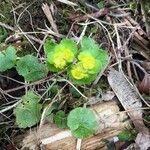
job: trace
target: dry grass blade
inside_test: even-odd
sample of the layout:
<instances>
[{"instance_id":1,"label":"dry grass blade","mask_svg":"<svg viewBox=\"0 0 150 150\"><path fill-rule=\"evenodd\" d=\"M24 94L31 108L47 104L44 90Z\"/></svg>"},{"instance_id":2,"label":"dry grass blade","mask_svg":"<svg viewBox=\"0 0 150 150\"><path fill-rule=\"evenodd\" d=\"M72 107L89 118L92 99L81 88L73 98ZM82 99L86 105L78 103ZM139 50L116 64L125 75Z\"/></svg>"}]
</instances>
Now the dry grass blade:
<instances>
[{"instance_id":1,"label":"dry grass blade","mask_svg":"<svg viewBox=\"0 0 150 150\"><path fill-rule=\"evenodd\" d=\"M56 0L58 1L65 4L72 6L77 6L77 4L72 2L68 0Z\"/></svg>"},{"instance_id":2,"label":"dry grass blade","mask_svg":"<svg viewBox=\"0 0 150 150\"><path fill-rule=\"evenodd\" d=\"M138 110L128 112L128 114L133 122L133 123L135 127L139 132L139 133L137 136L136 143L140 148L142 150L142 149L144 150L148 149L148 148L150 145L149 140L150 142L150 134L146 126L144 125L142 117L142 110L136 108L138 108L142 107L142 105L141 100L139 96L135 91L133 87L132 87L124 76L123 73L119 72L115 70L111 70L108 76L108 81L113 90L118 98L120 102L125 109L125 110L136 109L137 109ZM144 142L141 142L142 141Z\"/></svg>"},{"instance_id":3,"label":"dry grass blade","mask_svg":"<svg viewBox=\"0 0 150 150\"><path fill-rule=\"evenodd\" d=\"M57 27L53 18L50 10L48 5L47 4L43 4L42 7L42 9L48 20L52 27L54 31L54 32L58 33L58 31Z\"/></svg>"}]
</instances>

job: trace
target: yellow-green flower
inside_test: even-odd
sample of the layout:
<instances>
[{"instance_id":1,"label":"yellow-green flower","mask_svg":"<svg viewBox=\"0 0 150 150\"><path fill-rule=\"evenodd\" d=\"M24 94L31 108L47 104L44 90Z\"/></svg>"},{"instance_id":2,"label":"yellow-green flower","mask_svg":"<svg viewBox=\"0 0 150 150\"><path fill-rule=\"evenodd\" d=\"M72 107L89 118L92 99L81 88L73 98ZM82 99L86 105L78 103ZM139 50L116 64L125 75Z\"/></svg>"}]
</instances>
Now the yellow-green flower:
<instances>
[{"instance_id":1,"label":"yellow-green flower","mask_svg":"<svg viewBox=\"0 0 150 150\"><path fill-rule=\"evenodd\" d=\"M79 64L74 65L72 69L71 68L71 73L72 77L78 80L80 80L84 78L87 78L88 76L88 75L85 69L83 68L81 63L77 63Z\"/></svg>"},{"instance_id":2,"label":"yellow-green flower","mask_svg":"<svg viewBox=\"0 0 150 150\"><path fill-rule=\"evenodd\" d=\"M78 80L87 79L91 73L91 70L95 68L96 64L96 60L92 55L91 53L85 52L81 52L78 57L78 61L79 59L78 63L73 66L71 70L71 74L74 79Z\"/></svg>"},{"instance_id":3,"label":"yellow-green flower","mask_svg":"<svg viewBox=\"0 0 150 150\"><path fill-rule=\"evenodd\" d=\"M88 70L89 69L93 69L96 65L96 59L89 53L81 52L78 57L78 58L82 64L83 66L83 68Z\"/></svg>"},{"instance_id":4,"label":"yellow-green flower","mask_svg":"<svg viewBox=\"0 0 150 150\"><path fill-rule=\"evenodd\" d=\"M66 68L69 63L72 63L76 55L77 51L77 46L75 42L73 40L69 39L64 39L58 44L49 45L51 44L51 42L47 42L45 45L45 50L47 53L47 62L48 68L50 71L57 72Z\"/></svg>"},{"instance_id":5,"label":"yellow-green flower","mask_svg":"<svg viewBox=\"0 0 150 150\"><path fill-rule=\"evenodd\" d=\"M64 49L64 50L54 52L53 59L54 66L57 68L62 69L66 66L66 64L73 61L74 57L74 55L72 51L68 49Z\"/></svg>"}]
</instances>

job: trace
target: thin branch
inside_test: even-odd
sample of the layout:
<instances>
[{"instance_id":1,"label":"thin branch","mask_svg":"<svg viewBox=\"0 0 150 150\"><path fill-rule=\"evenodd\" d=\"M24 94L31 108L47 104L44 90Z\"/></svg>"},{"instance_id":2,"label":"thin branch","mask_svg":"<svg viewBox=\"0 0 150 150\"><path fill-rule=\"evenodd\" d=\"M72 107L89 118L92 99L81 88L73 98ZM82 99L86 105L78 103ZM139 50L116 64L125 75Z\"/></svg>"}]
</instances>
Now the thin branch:
<instances>
[{"instance_id":1,"label":"thin branch","mask_svg":"<svg viewBox=\"0 0 150 150\"><path fill-rule=\"evenodd\" d=\"M19 100L19 101L10 106L7 107L1 110L0 109L0 114L1 114L9 110L10 110L15 107L23 101L21 100Z\"/></svg>"}]
</instances>

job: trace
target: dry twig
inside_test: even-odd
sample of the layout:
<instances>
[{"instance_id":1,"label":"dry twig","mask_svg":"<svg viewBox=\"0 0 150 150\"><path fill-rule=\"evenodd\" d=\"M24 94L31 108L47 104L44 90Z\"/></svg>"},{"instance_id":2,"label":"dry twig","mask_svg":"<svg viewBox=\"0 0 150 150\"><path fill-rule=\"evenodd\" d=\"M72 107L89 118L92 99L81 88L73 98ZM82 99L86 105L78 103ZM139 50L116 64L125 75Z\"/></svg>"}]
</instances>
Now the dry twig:
<instances>
[{"instance_id":1,"label":"dry twig","mask_svg":"<svg viewBox=\"0 0 150 150\"><path fill-rule=\"evenodd\" d=\"M72 17L69 18L73 21L81 22L79 21L84 21L92 17L96 18L100 18L99 17L107 15L109 11L107 8L104 8L94 13L90 14L86 14L82 16L76 17L78 16Z\"/></svg>"}]
</instances>

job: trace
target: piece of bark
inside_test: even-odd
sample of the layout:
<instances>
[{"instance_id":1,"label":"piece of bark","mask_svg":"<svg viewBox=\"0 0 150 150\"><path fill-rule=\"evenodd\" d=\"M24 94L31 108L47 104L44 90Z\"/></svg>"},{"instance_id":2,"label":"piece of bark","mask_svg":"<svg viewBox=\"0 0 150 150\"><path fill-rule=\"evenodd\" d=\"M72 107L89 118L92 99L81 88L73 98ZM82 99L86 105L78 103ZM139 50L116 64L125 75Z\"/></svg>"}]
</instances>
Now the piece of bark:
<instances>
[{"instance_id":1,"label":"piece of bark","mask_svg":"<svg viewBox=\"0 0 150 150\"><path fill-rule=\"evenodd\" d=\"M122 72L119 72L115 70L111 70L109 73L108 77L108 81L111 87L118 98L120 102L125 109L125 110L129 110L134 109L141 108L142 106L141 100L137 93L136 93L134 89L129 83ZM133 116L137 116L138 118L142 118L142 110L140 109L141 110L137 110L129 112L128 113L130 117L130 115Z\"/></svg>"},{"instance_id":2,"label":"piece of bark","mask_svg":"<svg viewBox=\"0 0 150 150\"><path fill-rule=\"evenodd\" d=\"M107 148L105 144L104 140L109 138L112 137L113 137L120 133L121 129L109 129L111 130L106 130L103 132L91 137L86 139L87 140L83 140L81 146L81 150L94 150L98 149L100 150L104 149L107 150ZM70 136L71 137L67 137L63 139L52 143L48 143L44 145L41 145L41 149L42 148L45 150L59 150L57 149L66 150L76 150L76 145L77 141L74 137Z\"/></svg>"},{"instance_id":3,"label":"piece of bark","mask_svg":"<svg viewBox=\"0 0 150 150\"><path fill-rule=\"evenodd\" d=\"M107 102L95 105L89 109L93 109L97 116L98 122L99 122L99 126L96 134L95 135L83 140L81 145L81 149L84 150L93 150L98 148L99 149L106 149L104 139L108 139L117 135L125 128L130 126L125 113L121 113L119 112L119 108L114 100L110 102ZM57 149L66 150L75 150L76 148L76 138L74 138L71 134L70 130L66 129L67 130L57 128L55 125L51 124L46 124L41 127L36 131L37 130L32 131L27 135L25 137L22 142L22 150L24 150L26 146L29 150L34 150L38 149L38 146L45 150L59 150Z\"/></svg>"}]
</instances>

